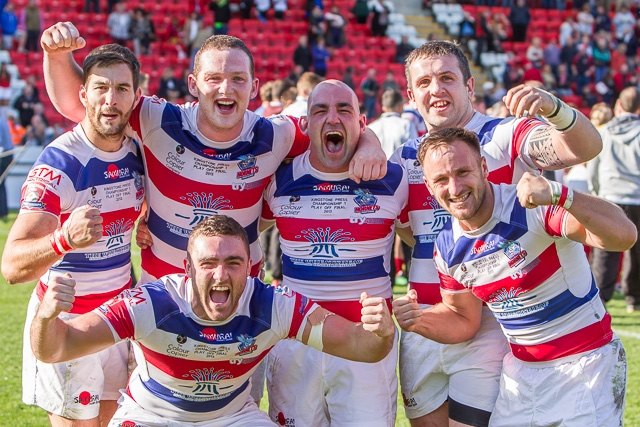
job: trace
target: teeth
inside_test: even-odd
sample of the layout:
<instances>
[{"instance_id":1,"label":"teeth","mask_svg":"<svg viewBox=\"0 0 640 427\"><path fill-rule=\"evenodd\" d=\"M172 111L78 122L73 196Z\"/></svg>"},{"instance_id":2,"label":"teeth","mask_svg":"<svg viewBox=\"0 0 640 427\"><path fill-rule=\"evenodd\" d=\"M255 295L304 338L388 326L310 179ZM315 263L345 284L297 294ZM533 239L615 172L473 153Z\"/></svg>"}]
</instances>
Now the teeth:
<instances>
[{"instance_id":1,"label":"teeth","mask_svg":"<svg viewBox=\"0 0 640 427\"><path fill-rule=\"evenodd\" d=\"M343 137L343 134L341 132L335 131L331 131L327 132L326 136L334 136Z\"/></svg>"},{"instance_id":2,"label":"teeth","mask_svg":"<svg viewBox=\"0 0 640 427\"><path fill-rule=\"evenodd\" d=\"M462 201L466 200L469 196L469 194L468 194L464 196L459 198L450 198L450 200L454 203L462 202Z\"/></svg>"},{"instance_id":3,"label":"teeth","mask_svg":"<svg viewBox=\"0 0 640 427\"><path fill-rule=\"evenodd\" d=\"M230 106L234 104L234 102L232 101L218 101L218 103L223 105Z\"/></svg>"},{"instance_id":4,"label":"teeth","mask_svg":"<svg viewBox=\"0 0 640 427\"><path fill-rule=\"evenodd\" d=\"M447 103L443 101L441 102L437 102L432 105L437 108L438 108L446 106L447 104Z\"/></svg>"},{"instance_id":5,"label":"teeth","mask_svg":"<svg viewBox=\"0 0 640 427\"><path fill-rule=\"evenodd\" d=\"M228 291L229 289L229 287L212 287L211 289L214 291Z\"/></svg>"}]
</instances>

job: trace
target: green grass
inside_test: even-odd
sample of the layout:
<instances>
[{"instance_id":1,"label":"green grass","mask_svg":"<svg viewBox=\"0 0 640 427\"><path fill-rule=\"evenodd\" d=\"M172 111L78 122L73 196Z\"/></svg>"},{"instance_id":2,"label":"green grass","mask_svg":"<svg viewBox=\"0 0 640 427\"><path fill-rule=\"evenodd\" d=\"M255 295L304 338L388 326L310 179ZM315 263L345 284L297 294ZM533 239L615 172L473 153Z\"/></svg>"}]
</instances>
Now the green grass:
<instances>
[{"instance_id":1,"label":"green grass","mask_svg":"<svg viewBox=\"0 0 640 427\"><path fill-rule=\"evenodd\" d=\"M38 408L24 405L21 401L21 392L22 336L27 304L34 284L11 286L0 276L0 330L2 334L3 349L0 353L0 426L25 427L45 427L49 425L45 412ZM625 421L626 426L640 426L640 313L626 314L623 298L617 293L607 308L612 316L614 329L621 338L626 349L629 363L629 375ZM12 221L16 217L14 212L7 221L0 221L0 250L4 250L5 240ZM409 423L405 417L401 400L399 399L396 427L409 427ZM139 249L134 245L134 264L139 278ZM407 288L395 287L393 292L397 295L404 293ZM262 406L266 407L266 397Z\"/></svg>"}]
</instances>

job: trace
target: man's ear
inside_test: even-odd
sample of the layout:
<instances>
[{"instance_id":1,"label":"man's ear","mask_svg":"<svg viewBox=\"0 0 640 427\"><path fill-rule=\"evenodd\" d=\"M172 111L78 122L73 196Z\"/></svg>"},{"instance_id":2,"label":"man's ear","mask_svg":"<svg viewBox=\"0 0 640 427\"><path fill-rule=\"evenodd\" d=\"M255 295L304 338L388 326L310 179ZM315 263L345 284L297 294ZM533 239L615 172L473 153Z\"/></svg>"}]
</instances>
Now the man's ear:
<instances>
[{"instance_id":1,"label":"man's ear","mask_svg":"<svg viewBox=\"0 0 640 427\"><path fill-rule=\"evenodd\" d=\"M185 273L188 277L190 272L191 266L189 260L189 259L188 255L183 261L184 265Z\"/></svg>"},{"instance_id":2,"label":"man's ear","mask_svg":"<svg viewBox=\"0 0 640 427\"><path fill-rule=\"evenodd\" d=\"M188 88L189 92L193 97L197 99L198 97L198 92L196 82L196 78L192 72L188 77Z\"/></svg>"},{"instance_id":3,"label":"man's ear","mask_svg":"<svg viewBox=\"0 0 640 427\"><path fill-rule=\"evenodd\" d=\"M359 121L360 135L364 134L367 128L367 122L366 115L362 114L360 114L359 117Z\"/></svg>"},{"instance_id":4,"label":"man's ear","mask_svg":"<svg viewBox=\"0 0 640 427\"><path fill-rule=\"evenodd\" d=\"M299 117L298 125L300 130L304 135L308 135L308 119L306 115Z\"/></svg>"},{"instance_id":5,"label":"man's ear","mask_svg":"<svg viewBox=\"0 0 640 427\"><path fill-rule=\"evenodd\" d=\"M81 87L79 91L79 98L84 107L86 108L87 104L87 95L86 90L84 86L81 86Z\"/></svg>"}]
</instances>

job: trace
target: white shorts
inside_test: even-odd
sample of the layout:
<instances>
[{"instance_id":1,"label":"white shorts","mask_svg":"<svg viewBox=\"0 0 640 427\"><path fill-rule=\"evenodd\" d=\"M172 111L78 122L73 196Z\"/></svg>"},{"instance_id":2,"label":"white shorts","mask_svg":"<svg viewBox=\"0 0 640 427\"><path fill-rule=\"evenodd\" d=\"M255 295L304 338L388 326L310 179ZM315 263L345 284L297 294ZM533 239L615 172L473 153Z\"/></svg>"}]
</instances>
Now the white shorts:
<instances>
[{"instance_id":1,"label":"white shorts","mask_svg":"<svg viewBox=\"0 0 640 427\"><path fill-rule=\"evenodd\" d=\"M120 406L109 423L109 427L277 427L269 418L267 414L259 409L252 399L249 399L242 409L235 414L218 418L213 420L193 422L177 421L158 416L142 408L132 399L127 395L123 395L119 402Z\"/></svg>"},{"instance_id":2,"label":"white shorts","mask_svg":"<svg viewBox=\"0 0 640 427\"><path fill-rule=\"evenodd\" d=\"M570 361L551 363L530 363L520 361L510 353L505 357L500 392L490 423L490 427L536 425L541 426L561 425L565 427L618 427L622 425L624 408L627 372L626 354L621 342L615 337L613 341L602 347Z\"/></svg>"},{"instance_id":3,"label":"white shorts","mask_svg":"<svg viewBox=\"0 0 640 427\"><path fill-rule=\"evenodd\" d=\"M382 361L375 363L355 362L329 355L294 340L279 341L268 356L267 383L270 418L280 425L300 427L304 426L323 427L329 426L354 427L394 427L397 407L397 339L389 354Z\"/></svg>"},{"instance_id":4,"label":"white shorts","mask_svg":"<svg viewBox=\"0 0 640 427\"><path fill-rule=\"evenodd\" d=\"M100 400L118 400L121 395L120 390L125 388L128 380L127 366L129 350L128 342L121 342L100 352L71 361L53 364L44 363L36 359L31 349L29 332L31 324L40 303L34 291L31 297L27 311L27 318L25 323L23 349L22 399L25 404L36 405L49 412L65 418L81 420L96 418L99 414ZM64 320L77 316L62 312L59 317Z\"/></svg>"},{"instance_id":5,"label":"white shorts","mask_svg":"<svg viewBox=\"0 0 640 427\"><path fill-rule=\"evenodd\" d=\"M472 340L452 345L442 344L429 340L416 333L410 333L402 331L400 345L399 372L402 394L407 418L412 419L419 418L436 410L449 398L462 405L491 413L498 394L503 357L510 351L507 340L494 316L488 308L484 307L481 328ZM487 420L489 414L481 414ZM427 309L428 304L421 307Z\"/></svg>"}]
</instances>

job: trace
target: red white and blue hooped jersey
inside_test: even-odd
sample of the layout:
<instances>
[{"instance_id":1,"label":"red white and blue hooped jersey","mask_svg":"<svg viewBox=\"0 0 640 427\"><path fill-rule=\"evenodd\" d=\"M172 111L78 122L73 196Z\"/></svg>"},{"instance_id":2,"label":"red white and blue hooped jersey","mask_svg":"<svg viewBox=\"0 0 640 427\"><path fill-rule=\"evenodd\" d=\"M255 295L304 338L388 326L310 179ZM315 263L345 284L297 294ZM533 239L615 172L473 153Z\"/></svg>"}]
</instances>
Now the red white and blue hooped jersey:
<instances>
[{"instance_id":1,"label":"red white and blue hooped jersey","mask_svg":"<svg viewBox=\"0 0 640 427\"><path fill-rule=\"evenodd\" d=\"M370 295L388 298L392 295L389 275L390 253L395 234L395 223L407 203L408 188L405 170L398 165L389 163L387 176L379 180L363 181L359 184L349 179L348 172L338 173L322 173L310 165L308 152L294 159L292 163L279 168L265 192L265 208L263 214L265 220L275 220L279 231L282 254L283 282L294 290L308 296L325 307L353 321L360 321L360 293L366 291ZM346 312L337 307L325 305L323 301L354 301L358 304Z\"/></svg>"},{"instance_id":2,"label":"red white and blue hooped jersey","mask_svg":"<svg viewBox=\"0 0 640 427\"><path fill-rule=\"evenodd\" d=\"M61 136L45 147L32 167L22 187L20 216L35 212L55 215L62 225L74 209L88 204L98 209L103 219L103 237L93 245L67 253L41 277L35 291L40 299L45 295L49 273L70 273L76 281L76 298L71 312L81 314L92 310L131 285L130 269L131 265L130 256L131 240L135 222L140 215L145 193L143 184L144 170L137 143L129 138L125 138L120 149L115 152L106 152L99 149L88 140L80 124Z\"/></svg>"},{"instance_id":3,"label":"red white and blue hooped jersey","mask_svg":"<svg viewBox=\"0 0 640 427\"><path fill-rule=\"evenodd\" d=\"M199 131L197 125L198 103L175 106L156 97L146 98L135 109L129 123L136 138L141 140L147 175L147 224L154 244L141 252L143 271L155 279L168 274L183 272L188 238L194 226L207 217L219 214L229 215L239 222L248 233L254 269L251 274L257 274L262 253L258 240L263 191L271 176L284 159L304 152L308 146L308 138L297 131L296 120L278 115L267 120L249 111L245 113L243 130L237 139L223 143L210 140Z\"/></svg>"},{"instance_id":4,"label":"red white and blue hooped jersey","mask_svg":"<svg viewBox=\"0 0 640 427\"><path fill-rule=\"evenodd\" d=\"M557 206L543 206L533 209L523 208L517 198L516 185L493 185L495 197L494 208L491 219L479 229L469 232L462 230L456 218L449 222L437 237L435 258L443 292L472 292L491 309L507 338L514 356L526 362L543 362L576 355L601 347L612 340L611 318L601 301L582 245L567 238L564 234L567 211Z\"/></svg>"},{"instance_id":5,"label":"red white and blue hooped jersey","mask_svg":"<svg viewBox=\"0 0 640 427\"><path fill-rule=\"evenodd\" d=\"M301 340L307 316L318 306L307 298L284 287L272 287L252 278L247 279L246 287L235 313L225 321L213 321L200 319L194 314L190 302L193 298L192 282L185 275L175 274L124 292L94 311L110 326L116 342L127 339L132 340L138 365L132 374L126 392L142 408L159 416L175 420L178 413L181 421L192 422L204 421L235 413L243 407L249 398L251 373L279 340L290 338Z\"/></svg>"},{"instance_id":6,"label":"red white and blue hooped jersey","mask_svg":"<svg viewBox=\"0 0 640 427\"><path fill-rule=\"evenodd\" d=\"M403 217L401 227L411 226L415 241L409 278L410 288L415 289L418 295L418 301L423 304L435 304L441 301L438 277L433 260L433 250L436 236L450 217L449 213L440 207L434 196L431 195L423 180L423 170L417 158L417 153L422 137L406 143L395 151L390 160L401 165L407 170L409 185L409 196L408 215ZM489 181L496 183L516 183L525 171L535 171L535 166L528 156L527 143L534 129L540 126L549 126L536 119L493 118L476 112L470 121L464 127L477 133L479 138L483 155L486 159L489 172Z\"/></svg>"}]
</instances>

